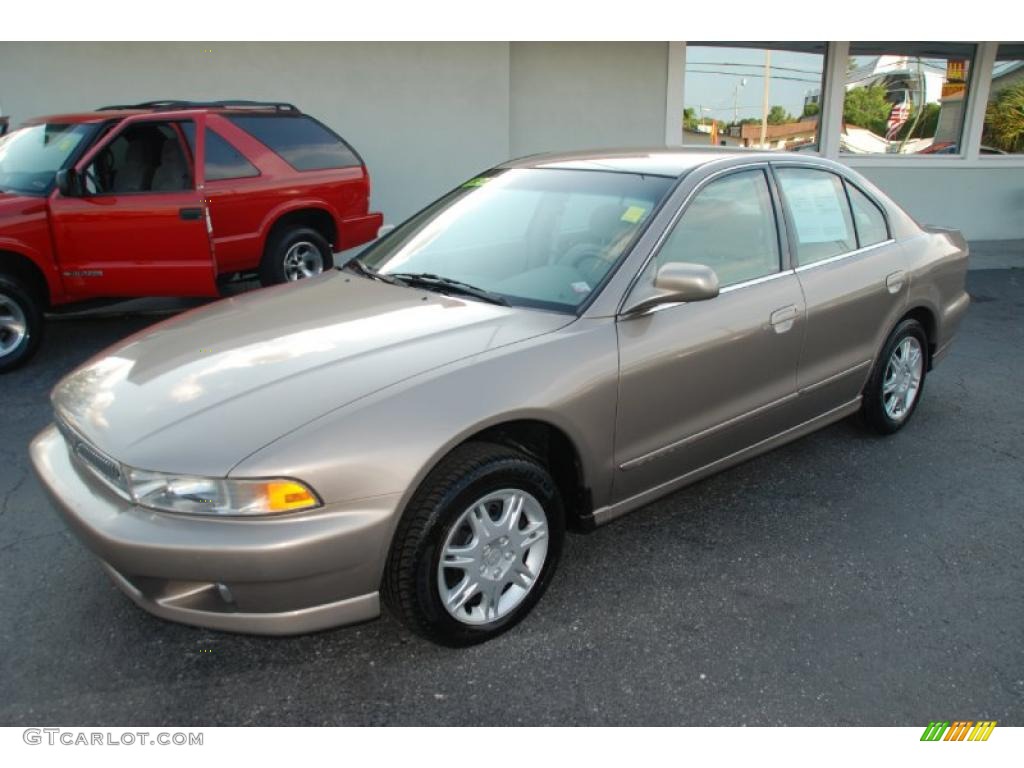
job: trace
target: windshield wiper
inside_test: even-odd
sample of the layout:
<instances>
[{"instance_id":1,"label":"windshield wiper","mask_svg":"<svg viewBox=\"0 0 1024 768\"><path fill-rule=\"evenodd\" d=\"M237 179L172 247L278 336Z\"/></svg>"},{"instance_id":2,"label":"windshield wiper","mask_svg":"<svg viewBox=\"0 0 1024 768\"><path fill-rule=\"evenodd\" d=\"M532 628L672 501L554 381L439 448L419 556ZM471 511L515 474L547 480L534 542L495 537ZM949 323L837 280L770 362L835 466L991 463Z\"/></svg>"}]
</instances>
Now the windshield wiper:
<instances>
[{"instance_id":1,"label":"windshield wiper","mask_svg":"<svg viewBox=\"0 0 1024 768\"><path fill-rule=\"evenodd\" d=\"M439 292L449 292L472 297L491 303L504 306L509 306L509 301L500 295L467 283L431 273L391 273L387 276L395 278L406 284L430 290L435 290Z\"/></svg>"},{"instance_id":2,"label":"windshield wiper","mask_svg":"<svg viewBox=\"0 0 1024 768\"><path fill-rule=\"evenodd\" d=\"M394 285L400 285L404 283L387 275L382 274L365 265L357 257L349 260L336 268L340 270L348 268L360 275Z\"/></svg>"}]
</instances>

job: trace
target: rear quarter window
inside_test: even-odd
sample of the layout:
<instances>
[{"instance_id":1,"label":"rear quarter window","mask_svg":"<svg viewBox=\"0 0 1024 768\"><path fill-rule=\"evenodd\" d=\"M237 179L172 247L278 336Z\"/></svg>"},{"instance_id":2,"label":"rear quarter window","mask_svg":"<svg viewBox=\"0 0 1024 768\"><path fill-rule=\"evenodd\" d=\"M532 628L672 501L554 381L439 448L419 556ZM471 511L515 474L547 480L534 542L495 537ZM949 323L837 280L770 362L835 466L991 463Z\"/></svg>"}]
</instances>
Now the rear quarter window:
<instances>
[{"instance_id":1,"label":"rear quarter window","mask_svg":"<svg viewBox=\"0 0 1024 768\"><path fill-rule=\"evenodd\" d=\"M306 115L289 116L279 115L227 115L228 119L280 156L295 169L301 171L341 168L362 165L361 160L347 143L320 123Z\"/></svg>"}]
</instances>

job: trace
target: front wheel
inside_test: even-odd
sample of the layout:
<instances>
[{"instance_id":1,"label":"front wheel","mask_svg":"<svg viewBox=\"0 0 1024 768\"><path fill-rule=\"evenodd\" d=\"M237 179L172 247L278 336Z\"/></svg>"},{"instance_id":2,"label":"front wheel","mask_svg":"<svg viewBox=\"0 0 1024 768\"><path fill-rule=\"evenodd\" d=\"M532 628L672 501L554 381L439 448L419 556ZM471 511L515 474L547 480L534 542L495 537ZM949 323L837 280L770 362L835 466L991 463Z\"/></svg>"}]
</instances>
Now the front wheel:
<instances>
[{"instance_id":1,"label":"front wheel","mask_svg":"<svg viewBox=\"0 0 1024 768\"><path fill-rule=\"evenodd\" d=\"M927 336L921 324L912 318L901 322L891 333L873 370L864 392L862 411L866 424L880 434L890 434L899 430L908 422L917 406L923 389L927 366Z\"/></svg>"},{"instance_id":2,"label":"front wheel","mask_svg":"<svg viewBox=\"0 0 1024 768\"><path fill-rule=\"evenodd\" d=\"M259 270L260 281L265 286L288 282L293 282L318 275L333 266L333 256L329 242L316 230L306 227L296 227L278 232L269 238Z\"/></svg>"},{"instance_id":3,"label":"front wheel","mask_svg":"<svg viewBox=\"0 0 1024 768\"><path fill-rule=\"evenodd\" d=\"M43 324L42 309L32 292L15 276L0 275L0 373L12 370L26 362L35 353L41 339Z\"/></svg>"},{"instance_id":4,"label":"front wheel","mask_svg":"<svg viewBox=\"0 0 1024 768\"><path fill-rule=\"evenodd\" d=\"M532 609L550 582L558 563L564 535L564 512L557 488L547 469L526 454L495 444L473 443L458 448L430 474L413 499L398 528L385 573L384 596L390 608L407 627L436 642L454 647L483 642L513 627Z\"/></svg>"}]
</instances>

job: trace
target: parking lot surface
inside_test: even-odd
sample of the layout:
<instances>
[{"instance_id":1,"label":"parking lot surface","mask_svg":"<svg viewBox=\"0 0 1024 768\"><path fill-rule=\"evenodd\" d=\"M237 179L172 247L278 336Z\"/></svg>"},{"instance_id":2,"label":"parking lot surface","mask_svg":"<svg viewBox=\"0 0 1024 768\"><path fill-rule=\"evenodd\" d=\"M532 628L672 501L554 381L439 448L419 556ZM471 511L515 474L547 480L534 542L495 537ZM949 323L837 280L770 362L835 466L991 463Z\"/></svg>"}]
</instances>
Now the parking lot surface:
<instances>
[{"instance_id":1,"label":"parking lot surface","mask_svg":"<svg viewBox=\"0 0 1024 768\"><path fill-rule=\"evenodd\" d=\"M849 420L672 495L589 535L570 536L556 581L531 616L509 634L469 650L440 649L410 634L387 615L373 623L294 638L245 637L172 624L147 615L121 594L53 512L28 467L27 443L50 419L47 392L62 374L106 345L154 321L151 315L54 320L37 360L0 380L0 725L417 724L925 725L933 719L996 719L1002 726L1024 723L1024 270L991 270L968 275L974 303L949 358L926 381L923 399L909 427L891 438L874 438Z\"/></svg>"}]
</instances>

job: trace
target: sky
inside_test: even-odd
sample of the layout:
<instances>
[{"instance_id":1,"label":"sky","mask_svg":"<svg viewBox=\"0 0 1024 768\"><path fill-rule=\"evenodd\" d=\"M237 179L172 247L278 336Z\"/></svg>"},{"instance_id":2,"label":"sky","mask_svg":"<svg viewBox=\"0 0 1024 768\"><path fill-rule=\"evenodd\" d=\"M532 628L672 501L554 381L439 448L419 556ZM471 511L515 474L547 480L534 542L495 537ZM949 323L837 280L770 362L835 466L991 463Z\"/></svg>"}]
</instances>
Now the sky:
<instances>
[{"instance_id":1,"label":"sky","mask_svg":"<svg viewBox=\"0 0 1024 768\"><path fill-rule=\"evenodd\" d=\"M703 116L728 121L733 119L734 92L736 85L746 78L746 84L739 89L737 101L738 118L760 118L762 112L765 54L764 49L713 47L688 44L686 48L686 73L684 87L685 107L694 109L698 114L701 107L712 110L703 112ZM824 55L772 50L770 58L770 74L769 107L778 104L797 117L802 113L805 95L809 90L820 89Z\"/></svg>"}]
</instances>

